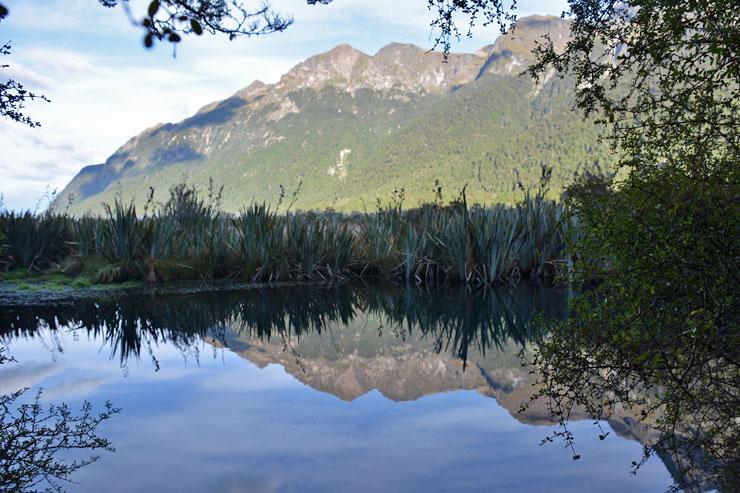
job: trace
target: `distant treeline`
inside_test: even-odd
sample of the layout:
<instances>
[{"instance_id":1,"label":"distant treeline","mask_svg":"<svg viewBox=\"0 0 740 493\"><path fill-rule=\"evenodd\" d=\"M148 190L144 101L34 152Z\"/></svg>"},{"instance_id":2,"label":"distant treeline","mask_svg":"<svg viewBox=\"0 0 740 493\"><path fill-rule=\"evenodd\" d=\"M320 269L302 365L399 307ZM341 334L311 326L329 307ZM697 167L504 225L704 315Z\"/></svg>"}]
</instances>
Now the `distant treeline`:
<instances>
[{"instance_id":1,"label":"distant treeline","mask_svg":"<svg viewBox=\"0 0 740 493\"><path fill-rule=\"evenodd\" d=\"M99 216L73 217L64 213L0 212L0 271L25 269L30 272L61 272L73 277L82 275L96 283L135 281L156 282L178 280L235 279L263 282L282 281L320 281L380 278L413 283L478 285L517 282L520 278L551 282L560 265L567 263L566 244L575 219L566 216L564 204L547 198L545 189L527 194L517 205L469 206L464 189L456 200L444 205L441 200L415 209L402 208L402 194L371 213L294 212L289 204L281 211L282 199L275 208L263 203L244 207L239 214L224 213L220 207L220 192L211 188L202 195L194 187L183 183L172 188L167 202L156 204L151 200L141 209L117 199Z\"/></svg>"}]
</instances>

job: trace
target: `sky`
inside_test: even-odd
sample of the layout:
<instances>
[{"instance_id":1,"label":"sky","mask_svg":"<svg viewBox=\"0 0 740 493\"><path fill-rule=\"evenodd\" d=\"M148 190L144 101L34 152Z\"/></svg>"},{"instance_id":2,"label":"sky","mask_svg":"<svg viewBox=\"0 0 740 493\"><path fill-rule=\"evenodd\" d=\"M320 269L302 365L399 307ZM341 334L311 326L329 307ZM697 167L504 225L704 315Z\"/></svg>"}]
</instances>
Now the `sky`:
<instances>
[{"instance_id":1,"label":"sky","mask_svg":"<svg viewBox=\"0 0 740 493\"><path fill-rule=\"evenodd\" d=\"M270 84L303 59L345 42L371 55L390 42L406 42L432 49L434 32L428 27L434 16L426 9L427 0L336 0L328 5L307 6L305 0L272 0L273 10L293 16L294 22L285 32L231 41L222 36L186 37L175 55L167 43L148 50L143 47L141 29L133 25L122 8L105 9L97 0L2 0L11 13L0 25L0 42L11 41L12 54L0 60L8 68L0 68L0 82L12 77L32 91L46 95L52 102L30 102L25 112L42 125L34 129L0 118L0 192L3 206L10 209L36 209L43 206L46 194L61 189L85 165L101 163L130 138L156 123L180 121L212 101L223 99L257 79ZM519 0L517 15L542 14L560 15L566 6L565 0ZM478 28L470 39L465 38L453 45L453 51L473 51L494 41L498 34L498 27ZM146 10L147 0L130 0L132 13L140 18ZM246 5L257 4L255 0L244 0Z\"/></svg>"}]
</instances>

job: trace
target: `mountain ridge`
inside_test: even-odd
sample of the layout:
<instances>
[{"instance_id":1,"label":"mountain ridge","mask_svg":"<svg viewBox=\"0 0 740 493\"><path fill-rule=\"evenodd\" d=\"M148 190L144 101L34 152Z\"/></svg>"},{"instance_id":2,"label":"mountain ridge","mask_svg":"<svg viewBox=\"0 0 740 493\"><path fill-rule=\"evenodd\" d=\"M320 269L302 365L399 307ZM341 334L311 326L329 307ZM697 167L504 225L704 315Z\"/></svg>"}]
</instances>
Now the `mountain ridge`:
<instances>
[{"instance_id":1,"label":"mountain ridge","mask_svg":"<svg viewBox=\"0 0 740 493\"><path fill-rule=\"evenodd\" d=\"M369 317L353 326L336 326L324 333L310 332L298 337L283 336L272 339L252 335L242 326L231 327L217 338L206 338L205 342L219 348L224 348L261 369L271 365L278 365L295 380L317 391L331 395L349 404L375 390L386 399L396 403L414 401L436 394L459 391L474 391L493 400L514 419L523 424L548 427L559 425L545 397L533 398L539 389L537 379L528 368L522 366L521 352L529 353L532 348L507 338L494 348L483 351L470 346L467 368L462 360L435 347L434 338L391 335L379 338L376 327L388 326L380 320ZM659 430L636 418L637 411L616 407L605 420L617 436L648 446L660 438ZM686 474L688 464L682 456L660 453L659 457L674 477ZM569 417L571 422L593 420L592 416L582 407L576 405Z\"/></svg>"},{"instance_id":2,"label":"mountain ridge","mask_svg":"<svg viewBox=\"0 0 740 493\"><path fill-rule=\"evenodd\" d=\"M99 212L101 202L110 202L116 195L142 203L150 186L155 188L158 199L163 199L169 187L186 177L202 187L211 179L224 186L224 209L234 211L250 201L276 202L280 185L292 190L302 186L297 206L303 208L331 207L342 210L358 210L402 187L412 202L431 199L435 182L440 182L453 194L468 182L470 198L484 202L509 201L515 195L510 189L517 176L525 182L535 183L542 163L555 166L557 187L576 169L605 159L608 153L596 144L597 130L571 113L572 91L556 76L537 84L518 75L531 60L527 54L537 39L547 33L559 44L567 35L568 23L556 17L536 16L521 18L516 29L474 53L451 53L444 64L442 54L404 43L388 43L372 56L345 44L313 56L295 65L274 84L254 81L225 99L208 104L183 121L155 125L128 140L103 163L86 167L60 192L56 207L69 207L71 213ZM532 131L545 139L533 139Z\"/></svg>"}]
</instances>

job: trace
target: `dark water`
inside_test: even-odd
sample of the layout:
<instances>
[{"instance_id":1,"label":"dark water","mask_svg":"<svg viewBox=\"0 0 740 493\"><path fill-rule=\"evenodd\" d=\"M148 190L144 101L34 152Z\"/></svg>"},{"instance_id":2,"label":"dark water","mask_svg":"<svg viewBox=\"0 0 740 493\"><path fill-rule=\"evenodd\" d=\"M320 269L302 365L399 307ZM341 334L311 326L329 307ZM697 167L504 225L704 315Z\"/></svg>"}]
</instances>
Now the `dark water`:
<instances>
[{"instance_id":1,"label":"dark water","mask_svg":"<svg viewBox=\"0 0 740 493\"><path fill-rule=\"evenodd\" d=\"M573 462L570 452L557 442L540 446L540 441L555 427L543 405L536 403L522 413L519 406L533 393L532 377L521 363L520 351L527 355L537 334L533 316L560 316L565 302L560 294L523 286L511 292L428 292L394 289L280 289L209 295L128 299L32 308L0 308L0 341L18 362L0 367L0 394L26 386L43 388L43 400L79 406L85 399L99 405L108 399L123 410L100 428L118 450L76 473L67 491L250 492L291 491L616 491L663 491L671 483L670 464L653 457L636 476L629 474L630 461L639 457L650 431L627 415L601 425L614 431L602 442L592 421L575 416L573 426L581 459Z\"/></svg>"}]
</instances>

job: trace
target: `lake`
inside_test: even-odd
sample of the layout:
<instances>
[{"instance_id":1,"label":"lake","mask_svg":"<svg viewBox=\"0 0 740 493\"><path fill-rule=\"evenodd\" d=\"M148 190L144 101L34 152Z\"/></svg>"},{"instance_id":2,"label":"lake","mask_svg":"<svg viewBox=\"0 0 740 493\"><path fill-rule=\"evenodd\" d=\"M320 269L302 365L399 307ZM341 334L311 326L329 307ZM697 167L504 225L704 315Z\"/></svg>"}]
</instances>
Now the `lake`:
<instances>
[{"instance_id":1,"label":"lake","mask_svg":"<svg viewBox=\"0 0 740 493\"><path fill-rule=\"evenodd\" d=\"M635 475L630 474L630 462L642 455L642 444L652 439L651 430L627 414L599 424L610 436L600 441L598 426L584 416L572 417L579 461L558 440L541 445L543 439L557 429L542 401L520 410L535 390L529 368L523 365L548 317L561 317L565 309L564 294L521 284L517 289L474 291L427 291L390 287L280 288L192 295L142 296L45 306L0 308L0 341L17 361L0 366L0 394L26 387L43 388L42 402L66 403L77 410L86 399L98 409L107 399L122 410L99 429L117 449L73 474L74 483L63 485L67 491L250 492L295 491L405 492L410 491L571 491L660 492L672 483L670 460L654 457Z\"/></svg>"}]
</instances>

